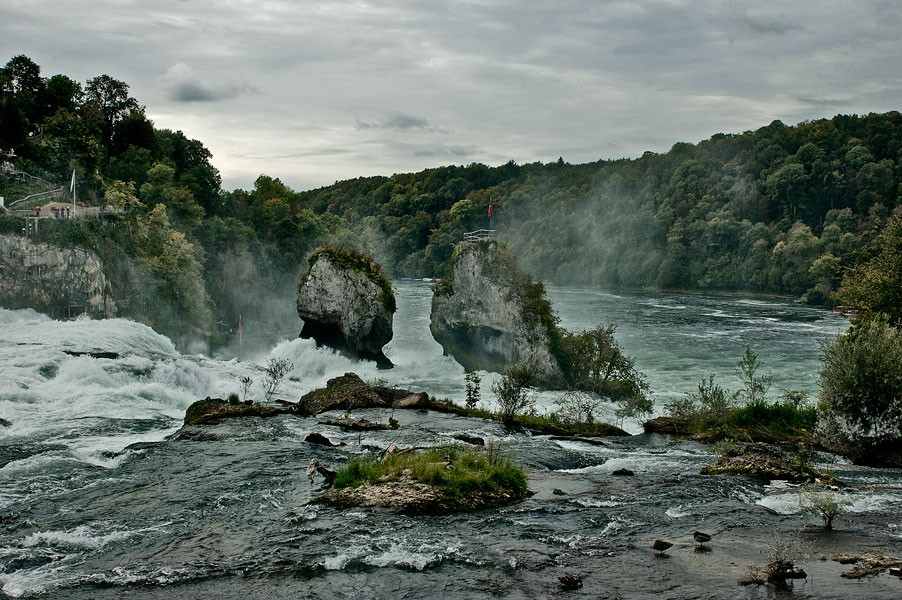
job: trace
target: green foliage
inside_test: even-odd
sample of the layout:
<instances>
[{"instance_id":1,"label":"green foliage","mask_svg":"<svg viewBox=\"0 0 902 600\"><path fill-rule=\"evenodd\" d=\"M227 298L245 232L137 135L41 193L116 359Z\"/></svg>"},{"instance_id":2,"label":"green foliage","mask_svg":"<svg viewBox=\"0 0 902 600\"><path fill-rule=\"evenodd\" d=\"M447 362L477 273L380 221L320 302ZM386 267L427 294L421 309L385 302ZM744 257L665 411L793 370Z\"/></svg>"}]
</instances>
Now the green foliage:
<instances>
[{"instance_id":1,"label":"green foliage","mask_svg":"<svg viewBox=\"0 0 902 600\"><path fill-rule=\"evenodd\" d=\"M399 479L403 472L416 481L437 487L462 508L466 508L469 498L477 494L492 494L503 492L515 498L523 497L527 490L527 481L522 469L513 464L509 458L503 457L496 452L484 452L473 450L463 451L457 448L438 448L421 452L402 452L389 454L381 458L374 456L352 458L348 464L337 472L333 485L337 489L360 486L364 483Z\"/></svg>"},{"instance_id":2,"label":"green foliage","mask_svg":"<svg viewBox=\"0 0 902 600\"><path fill-rule=\"evenodd\" d=\"M332 265L340 269L351 270L362 273L382 290L379 300L389 313L394 313L397 307L395 298L390 281L386 278L381 268L370 255L358 250L342 247L330 246L316 249L307 260L311 269L321 257L326 257ZM309 273L309 269L299 280L299 290Z\"/></svg>"},{"instance_id":3,"label":"green foliage","mask_svg":"<svg viewBox=\"0 0 902 600\"><path fill-rule=\"evenodd\" d=\"M515 422L517 417L531 409L534 404L534 395L532 387L535 377L535 372L533 366L525 363L518 363L508 368L507 372L492 384L492 391L500 407L502 421L506 424L511 424Z\"/></svg>"},{"instance_id":4,"label":"green foliage","mask_svg":"<svg viewBox=\"0 0 902 600\"><path fill-rule=\"evenodd\" d=\"M819 374L820 396L825 426L840 425L833 431L828 431L828 435L845 439L862 449L884 441L898 443L902 438L902 330L893 327L885 316L877 315L862 320L835 340L822 343L822 366Z\"/></svg>"},{"instance_id":5,"label":"green foliage","mask_svg":"<svg viewBox=\"0 0 902 600\"><path fill-rule=\"evenodd\" d=\"M614 337L615 325L607 324L576 334L565 331L561 333L562 338L560 353L562 357L561 366L568 384L578 389L586 390L618 400L631 397L644 398L648 388L643 376L635 368L635 360L622 352Z\"/></svg>"},{"instance_id":6,"label":"green foliage","mask_svg":"<svg viewBox=\"0 0 902 600\"><path fill-rule=\"evenodd\" d=\"M769 403L766 395L770 385L770 377L757 374L761 366L756 353L747 348L737 366L744 387L731 393L715 383L713 374L698 383L698 392L667 404L666 410L687 432L698 433L721 438L770 441L788 440L807 436L816 423L817 413L815 409L804 405L805 392L789 392L782 402Z\"/></svg>"},{"instance_id":7,"label":"green foliage","mask_svg":"<svg viewBox=\"0 0 902 600\"><path fill-rule=\"evenodd\" d=\"M812 408L797 409L790 404L770 404L763 402L748 405L737 409L727 416L723 421L728 427L745 432L749 437L756 438L783 439L799 435L812 430L816 421L816 410Z\"/></svg>"},{"instance_id":8,"label":"green foliage","mask_svg":"<svg viewBox=\"0 0 902 600\"><path fill-rule=\"evenodd\" d=\"M237 405L240 403L240 399L237 393L232 393L228 396L227 400L230 405Z\"/></svg>"},{"instance_id":9,"label":"green foliage","mask_svg":"<svg viewBox=\"0 0 902 600\"><path fill-rule=\"evenodd\" d=\"M898 208L879 235L874 246L868 250L864 259L846 271L840 288L836 295L839 302L867 314L883 313L887 316L890 324L899 327L902 323L902 255L902 208Z\"/></svg>"}]
</instances>

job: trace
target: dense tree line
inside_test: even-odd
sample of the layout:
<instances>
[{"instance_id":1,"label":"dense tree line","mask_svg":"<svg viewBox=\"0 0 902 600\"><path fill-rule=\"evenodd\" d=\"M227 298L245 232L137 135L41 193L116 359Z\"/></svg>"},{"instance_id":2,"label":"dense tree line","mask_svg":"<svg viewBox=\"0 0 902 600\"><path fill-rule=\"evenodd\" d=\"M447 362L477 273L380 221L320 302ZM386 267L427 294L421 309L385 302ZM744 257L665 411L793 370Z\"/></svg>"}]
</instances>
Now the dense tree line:
<instances>
[{"instance_id":1,"label":"dense tree line","mask_svg":"<svg viewBox=\"0 0 902 600\"><path fill-rule=\"evenodd\" d=\"M140 280L155 293L156 316L141 302L143 317L164 329L166 321L208 327L218 321L234 326L239 317L264 320L269 311L265 297L291 303L297 275L311 249L330 242L369 250L390 276L442 276L448 272L452 248L465 232L493 226L518 255L521 266L536 277L559 284L753 291L802 295L814 302L827 301L839 282L841 268L851 266L870 247L893 209L899 204L902 175L902 116L898 112L837 117L787 126L777 121L755 131L717 135L697 144L677 143L667 153L577 165L565 163L447 166L411 173L353 179L311 191L294 191L272 176L260 175L251 190L224 191L207 148L180 132L156 128L124 82L104 74L80 83L60 74L45 78L33 60L19 54L0 69L0 149L16 148L16 167L54 182L67 182L75 169L78 197L97 205L130 208L120 220L106 227L57 223L42 234L90 244L116 263L119 277ZM0 193L10 202L28 191L16 180L0 176ZM486 212L491 201L495 215L491 223Z\"/></svg>"}]
</instances>

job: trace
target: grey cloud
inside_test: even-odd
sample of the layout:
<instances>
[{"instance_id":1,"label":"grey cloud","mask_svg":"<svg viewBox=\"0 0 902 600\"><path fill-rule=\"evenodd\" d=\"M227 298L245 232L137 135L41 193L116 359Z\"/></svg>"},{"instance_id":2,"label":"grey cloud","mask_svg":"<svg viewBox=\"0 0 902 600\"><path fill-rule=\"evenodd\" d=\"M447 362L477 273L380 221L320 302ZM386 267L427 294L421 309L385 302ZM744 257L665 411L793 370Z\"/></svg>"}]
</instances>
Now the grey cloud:
<instances>
[{"instance_id":1,"label":"grey cloud","mask_svg":"<svg viewBox=\"0 0 902 600\"><path fill-rule=\"evenodd\" d=\"M471 145L466 146L462 145L437 145L435 146L423 147L413 151L414 155L420 157L452 158L471 157L483 153L478 147Z\"/></svg>"},{"instance_id":2,"label":"grey cloud","mask_svg":"<svg viewBox=\"0 0 902 600\"><path fill-rule=\"evenodd\" d=\"M421 117L400 113L392 113L387 115L382 119L378 121L363 121L358 119L356 122L356 128L361 130L370 129L384 129L401 131L414 130L422 130L435 131L443 133L449 133L448 129L436 126L429 120Z\"/></svg>"},{"instance_id":3,"label":"grey cloud","mask_svg":"<svg viewBox=\"0 0 902 600\"><path fill-rule=\"evenodd\" d=\"M771 16L754 16L745 14L737 18L740 26L751 30L760 34L772 34L781 35L798 28L796 25Z\"/></svg>"}]
</instances>

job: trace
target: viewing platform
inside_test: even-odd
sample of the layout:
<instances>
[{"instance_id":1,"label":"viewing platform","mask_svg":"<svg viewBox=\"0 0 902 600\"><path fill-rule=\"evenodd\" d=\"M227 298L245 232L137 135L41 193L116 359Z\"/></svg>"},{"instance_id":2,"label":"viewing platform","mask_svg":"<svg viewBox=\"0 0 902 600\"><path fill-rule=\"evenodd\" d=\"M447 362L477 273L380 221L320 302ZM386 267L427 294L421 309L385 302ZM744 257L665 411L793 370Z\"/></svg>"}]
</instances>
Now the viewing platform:
<instances>
[{"instance_id":1,"label":"viewing platform","mask_svg":"<svg viewBox=\"0 0 902 600\"><path fill-rule=\"evenodd\" d=\"M497 230L491 229L482 229L471 232L465 233L463 237L463 241L469 243L473 243L486 240L491 240L496 238Z\"/></svg>"}]
</instances>

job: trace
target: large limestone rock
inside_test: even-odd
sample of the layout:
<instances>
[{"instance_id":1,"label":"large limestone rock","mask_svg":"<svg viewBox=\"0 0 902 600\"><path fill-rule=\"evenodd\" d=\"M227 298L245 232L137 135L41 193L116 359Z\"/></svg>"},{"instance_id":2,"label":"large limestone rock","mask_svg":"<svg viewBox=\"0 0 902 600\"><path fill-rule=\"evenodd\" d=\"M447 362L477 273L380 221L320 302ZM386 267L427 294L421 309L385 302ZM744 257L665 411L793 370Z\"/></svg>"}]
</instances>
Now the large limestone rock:
<instances>
[{"instance_id":1,"label":"large limestone rock","mask_svg":"<svg viewBox=\"0 0 902 600\"><path fill-rule=\"evenodd\" d=\"M84 313L102 317L111 317L116 315L116 307L113 301L111 287L102 270L102 263L93 251L80 248L62 248L43 243L34 243L30 238L16 235L0 235L0 306L11 308L31 308L57 318L64 318Z\"/></svg>"},{"instance_id":2,"label":"large limestone rock","mask_svg":"<svg viewBox=\"0 0 902 600\"><path fill-rule=\"evenodd\" d=\"M465 368L501 372L520 361L532 364L536 372L537 384L551 388L563 386L564 378L557 359L550 350L550 331L556 327L542 286L517 270L512 258L494 240L474 243L462 242L455 247L452 260L452 275L437 287L432 302L430 329L435 340L441 344L445 353L451 355Z\"/></svg>"},{"instance_id":3,"label":"large limestone rock","mask_svg":"<svg viewBox=\"0 0 902 600\"><path fill-rule=\"evenodd\" d=\"M309 271L301 276L297 304L298 315L305 322L300 337L315 339L318 343L330 346L354 357L376 360L380 367L392 367L381 348L393 338L392 321L395 308L395 299L389 283L378 266L367 256L343 249L323 248L316 251L311 258Z\"/></svg>"}]
</instances>

